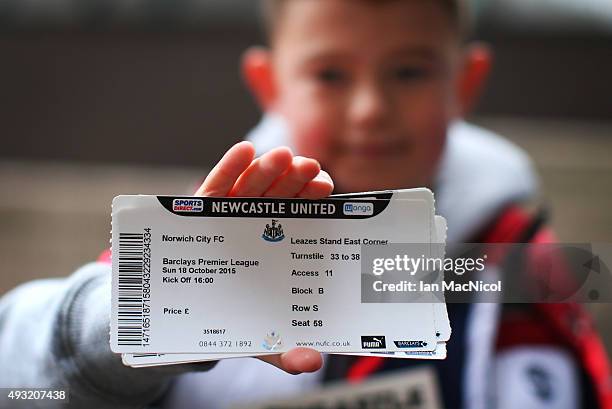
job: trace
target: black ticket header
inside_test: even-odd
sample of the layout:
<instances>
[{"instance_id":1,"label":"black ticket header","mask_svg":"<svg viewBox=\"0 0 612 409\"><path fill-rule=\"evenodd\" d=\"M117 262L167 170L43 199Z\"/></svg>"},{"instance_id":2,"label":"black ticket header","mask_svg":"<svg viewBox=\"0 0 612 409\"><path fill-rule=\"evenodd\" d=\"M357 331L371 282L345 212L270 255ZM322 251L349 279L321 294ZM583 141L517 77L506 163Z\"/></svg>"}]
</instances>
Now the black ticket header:
<instances>
[{"instance_id":1,"label":"black ticket header","mask_svg":"<svg viewBox=\"0 0 612 409\"><path fill-rule=\"evenodd\" d=\"M386 209L393 195L392 193L382 193L364 197L339 197L320 200L293 199L253 198L227 198L158 196L159 201L165 209L174 214L186 217L237 217L260 218L308 218L341 219L364 219L376 216Z\"/></svg>"}]
</instances>

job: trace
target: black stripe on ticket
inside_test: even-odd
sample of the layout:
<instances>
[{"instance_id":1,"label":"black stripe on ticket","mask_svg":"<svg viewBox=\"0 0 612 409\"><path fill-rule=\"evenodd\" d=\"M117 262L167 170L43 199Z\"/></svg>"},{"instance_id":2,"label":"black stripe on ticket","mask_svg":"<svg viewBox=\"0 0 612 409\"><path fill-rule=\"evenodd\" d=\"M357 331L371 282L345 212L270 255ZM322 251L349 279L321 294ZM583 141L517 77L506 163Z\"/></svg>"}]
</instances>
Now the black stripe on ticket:
<instances>
[{"instance_id":1,"label":"black stripe on ticket","mask_svg":"<svg viewBox=\"0 0 612 409\"><path fill-rule=\"evenodd\" d=\"M368 195L366 200L357 197L316 200L298 199L248 198L177 197L171 196L157 196L160 203L168 211L179 216L190 217L213 217L218 218L227 217L264 218L306 218L329 219L365 219L375 217L384 211L389 206L391 194L384 193L375 195ZM385 199L378 199L378 197L385 197ZM367 200L374 198L378 200Z\"/></svg>"}]
</instances>

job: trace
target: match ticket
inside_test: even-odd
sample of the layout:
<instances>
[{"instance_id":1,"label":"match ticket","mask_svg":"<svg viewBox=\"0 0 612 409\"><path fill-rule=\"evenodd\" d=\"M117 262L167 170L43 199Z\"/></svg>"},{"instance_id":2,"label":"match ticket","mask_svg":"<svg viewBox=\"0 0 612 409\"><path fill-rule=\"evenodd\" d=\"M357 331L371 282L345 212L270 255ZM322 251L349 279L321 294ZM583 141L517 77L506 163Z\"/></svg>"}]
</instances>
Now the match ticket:
<instances>
[{"instance_id":1,"label":"match ticket","mask_svg":"<svg viewBox=\"0 0 612 409\"><path fill-rule=\"evenodd\" d=\"M446 312L435 304L421 303L390 304L361 302L360 283L360 248L364 245L383 245L393 243L433 243L435 239L433 195L427 189L412 190L409 196L394 193L376 194L371 199L349 197L312 201L296 199L191 198L187 197L119 196L113 201L113 229L112 236L113 266L111 345L114 352L130 354L219 354L216 359L234 354L249 355L284 352L294 347L305 346L332 353L406 353L405 345L411 345L410 353L432 355L442 341L439 327L447 327ZM408 320L410 325L397 325Z\"/></svg>"},{"instance_id":2,"label":"match ticket","mask_svg":"<svg viewBox=\"0 0 612 409\"><path fill-rule=\"evenodd\" d=\"M390 358L419 359L429 359L440 360L446 358L446 342L450 339L451 331L446 304L438 302L434 306L434 316L436 329L437 343L436 348L432 351L414 351L379 353L375 352L363 353L350 353L350 355L378 355ZM200 362L223 359L230 359L245 356L242 354L227 354L223 355L217 354L212 355L208 354L123 354L122 358L125 365L135 367L144 367L193 363ZM437 216L435 218L435 243L445 243L446 239L446 222L444 218ZM410 326L410 320L408 319L405 324ZM407 190L403 192L398 192L399 196ZM439 250L443 250L443 247L438 247ZM442 258L444 254L437 255Z\"/></svg>"}]
</instances>

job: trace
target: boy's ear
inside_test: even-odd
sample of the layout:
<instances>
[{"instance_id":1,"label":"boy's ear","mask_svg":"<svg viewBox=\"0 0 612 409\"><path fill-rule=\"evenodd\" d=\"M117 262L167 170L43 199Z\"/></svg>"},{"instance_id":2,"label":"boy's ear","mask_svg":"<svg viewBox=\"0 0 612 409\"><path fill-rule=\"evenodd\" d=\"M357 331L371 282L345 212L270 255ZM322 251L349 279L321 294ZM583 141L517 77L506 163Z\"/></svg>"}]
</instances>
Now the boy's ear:
<instances>
[{"instance_id":1,"label":"boy's ear","mask_svg":"<svg viewBox=\"0 0 612 409\"><path fill-rule=\"evenodd\" d=\"M262 47L252 47L245 52L242 59L242 73L245 81L259 104L262 111L268 110L273 103L276 97L276 89L272 67L270 51Z\"/></svg>"},{"instance_id":2,"label":"boy's ear","mask_svg":"<svg viewBox=\"0 0 612 409\"><path fill-rule=\"evenodd\" d=\"M460 107L459 115L464 116L469 114L476 104L483 90L491 70L493 57L490 47L483 43L475 43L468 46L465 55L463 71L459 79L458 92Z\"/></svg>"}]
</instances>

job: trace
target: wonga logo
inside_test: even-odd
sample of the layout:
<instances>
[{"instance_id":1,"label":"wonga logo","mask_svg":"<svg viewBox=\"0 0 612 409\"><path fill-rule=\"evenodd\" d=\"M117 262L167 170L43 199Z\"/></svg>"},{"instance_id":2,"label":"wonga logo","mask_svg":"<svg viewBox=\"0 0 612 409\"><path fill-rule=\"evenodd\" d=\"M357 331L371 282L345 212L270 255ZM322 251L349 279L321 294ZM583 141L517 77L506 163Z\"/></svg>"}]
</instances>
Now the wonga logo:
<instances>
[{"instance_id":1,"label":"wonga logo","mask_svg":"<svg viewBox=\"0 0 612 409\"><path fill-rule=\"evenodd\" d=\"M203 212L203 199L174 199L172 209L176 212Z\"/></svg>"},{"instance_id":2,"label":"wonga logo","mask_svg":"<svg viewBox=\"0 0 612 409\"><path fill-rule=\"evenodd\" d=\"M374 207L372 203L345 203L343 209L344 215L367 216L373 215L374 211Z\"/></svg>"}]
</instances>

